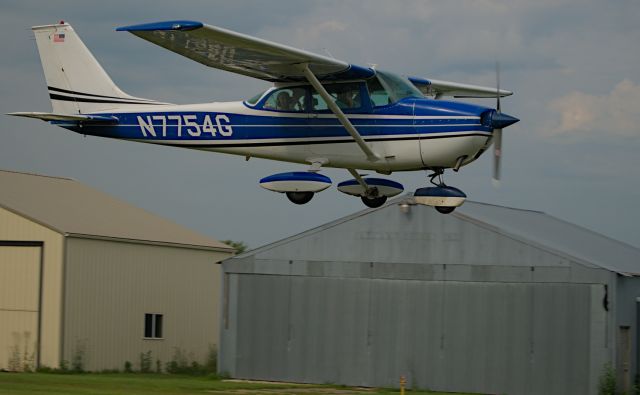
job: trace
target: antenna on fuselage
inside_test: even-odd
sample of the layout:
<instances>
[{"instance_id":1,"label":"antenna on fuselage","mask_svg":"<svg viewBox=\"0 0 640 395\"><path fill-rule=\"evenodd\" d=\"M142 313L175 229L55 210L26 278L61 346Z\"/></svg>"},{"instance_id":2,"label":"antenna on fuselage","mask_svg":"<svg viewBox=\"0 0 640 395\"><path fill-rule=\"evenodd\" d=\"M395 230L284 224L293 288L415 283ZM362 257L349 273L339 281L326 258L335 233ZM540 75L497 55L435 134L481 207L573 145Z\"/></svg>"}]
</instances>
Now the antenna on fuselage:
<instances>
[{"instance_id":1,"label":"antenna on fuselage","mask_svg":"<svg viewBox=\"0 0 640 395\"><path fill-rule=\"evenodd\" d=\"M328 56L335 60L336 59L332 54L327 48L322 48L324 52L325 52L329 55Z\"/></svg>"}]
</instances>

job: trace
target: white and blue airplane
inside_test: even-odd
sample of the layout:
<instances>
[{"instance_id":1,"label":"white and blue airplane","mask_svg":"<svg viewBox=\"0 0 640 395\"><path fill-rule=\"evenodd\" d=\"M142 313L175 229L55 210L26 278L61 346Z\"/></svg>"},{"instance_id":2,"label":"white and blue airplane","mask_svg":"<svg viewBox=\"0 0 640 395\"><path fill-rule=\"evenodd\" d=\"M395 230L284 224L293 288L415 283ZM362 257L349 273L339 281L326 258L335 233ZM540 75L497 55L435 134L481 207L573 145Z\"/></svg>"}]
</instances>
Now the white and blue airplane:
<instances>
[{"instance_id":1,"label":"white and blue airplane","mask_svg":"<svg viewBox=\"0 0 640 395\"><path fill-rule=\"evenodd\" d=\"M499 178L501 130L519 120L500 112L500 98L513 92L494 88L403 76L374 68L360 66L195 21L180 20L121 27L116 31L126 31L153 43L208 66L272 82L273 87L245 101L179 105L131 96L117 87L68 23L33 27L53 109L52 113L20 112L8 114L40 119L81 134L225 153L308 165L308 170L270 175L259 182L264 188L285 194L294 203L304 205L333 182L319 172L324 167L347 169L353 178L338 184L338 191L360 197L368 207L377 207L404 189L400 183L385 178L365 177L360 171L373 171L386 175L400 171L429 170L432 187L418 189L414 194L415 202L433 206L442 213L449 213L464 202L466 195L458 189L446 185L441 178L446 168L456 171L475 160L494 143L494 178ZM496 97L497 109L459 102L439 100L442 96L463 97Z\"/></svg>"}]
</instances>

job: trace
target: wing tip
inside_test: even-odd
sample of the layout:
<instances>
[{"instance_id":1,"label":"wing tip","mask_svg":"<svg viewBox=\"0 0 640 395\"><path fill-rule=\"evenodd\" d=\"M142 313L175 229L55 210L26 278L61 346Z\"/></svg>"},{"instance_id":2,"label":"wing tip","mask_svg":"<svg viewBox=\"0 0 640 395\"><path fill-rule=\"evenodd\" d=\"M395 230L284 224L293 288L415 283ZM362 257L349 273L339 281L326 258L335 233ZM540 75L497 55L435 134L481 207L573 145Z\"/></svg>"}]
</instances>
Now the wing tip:
<instances>
[{"instance_id":1,"label":"wing tip","mask_svg":"<svg viewBox=\"0 0 640 395\"><path fill-rule=\"evenodd\" d=\"M114 30L119 31L127 31L131 32L148 31L184 31L197 29L205 26L202 22L186 20L174 20L172 21L165 21L119 27Z\"/></svg>"}]
</instances>

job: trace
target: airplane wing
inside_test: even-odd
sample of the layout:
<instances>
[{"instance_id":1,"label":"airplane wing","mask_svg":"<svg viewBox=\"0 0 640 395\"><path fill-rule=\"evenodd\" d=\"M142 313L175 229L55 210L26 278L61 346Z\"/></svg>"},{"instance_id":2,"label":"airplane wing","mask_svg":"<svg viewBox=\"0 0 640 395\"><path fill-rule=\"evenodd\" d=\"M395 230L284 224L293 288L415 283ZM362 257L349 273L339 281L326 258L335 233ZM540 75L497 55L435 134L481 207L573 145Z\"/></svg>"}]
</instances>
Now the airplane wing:
<instances>
[{"instance_id":1,"label":"airplane wing","mask_svg":"<svg viewBox=\"0 0 640 395\"><path fill-rule=\"evenodd\" d=\"M427 79L416 77L409 77L409 79L425 96L434 96L438 97L445 96L450 96L458 98L496 98L496 87L486 87L439 80ZM500 97L513 95L513 92L506 90L500 89Z\"/></svg>"},{"instance_id":2,"label":"airplane wing","mask_svg":"<svg viewBox=\"0 0 640 395\"><path fill-rule=\"evenodd\" d=\"M304 81L305 77L300 65L309 63L309 69L321 80L369 78L375 74L373 70L295 48L194 21L164 21L162 22L120 27L116 31L127 31L146 40L208 66L272 82Z\"/></svg>"}]
</instances>

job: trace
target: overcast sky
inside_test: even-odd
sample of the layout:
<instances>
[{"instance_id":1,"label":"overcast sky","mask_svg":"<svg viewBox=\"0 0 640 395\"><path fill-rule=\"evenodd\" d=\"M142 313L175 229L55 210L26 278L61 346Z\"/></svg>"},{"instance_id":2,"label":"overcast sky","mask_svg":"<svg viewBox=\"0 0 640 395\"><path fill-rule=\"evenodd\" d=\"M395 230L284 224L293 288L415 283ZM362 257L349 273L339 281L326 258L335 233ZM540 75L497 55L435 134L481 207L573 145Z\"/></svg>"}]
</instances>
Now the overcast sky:
<instances>
[{"instance_id":1,"label":"overcast sky","mask_svg":"<svg viewBox=\"0 0 640 395\"><path fill-rule=\"evenodd\" d=\"M266 82L211 69L126 33L113 31L117 26L173 19L193 19L364 65L371 63L399 73L492 86L495 82L494 61L501 61L501 86L516 93L503 101L503 110L522 121L504 131L503 181L498 189L491 184L491 156L486 155L457 174L448 174L447 182L464 190L471 200L529 209L539 210L636 246L640 246L640 28L640 4L637 0L383 1L113 1L61 1L3 0L0 6L1 52L0 112L52 110L30 26L54 23L62 19L71 24L112 78L126 93L176 103L189 103L245 99L268 86ZM216 238L242 240L254 247L292 235L364 208L360 200L341 194L333 188L316 195L307 206L292 205L284 196L261 189L257 180L280 171L306 170L304 166L209 153L81 136L39 121L0 115L0 168L71 177L141 207ZM411 190L426 185L423 171L391 175ZM323 173L337 182L350 178L346 171L328 170Z\"/></svg>"}]
</instances>

